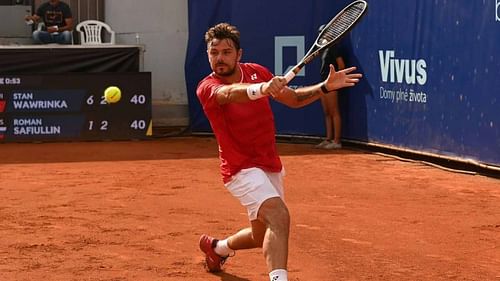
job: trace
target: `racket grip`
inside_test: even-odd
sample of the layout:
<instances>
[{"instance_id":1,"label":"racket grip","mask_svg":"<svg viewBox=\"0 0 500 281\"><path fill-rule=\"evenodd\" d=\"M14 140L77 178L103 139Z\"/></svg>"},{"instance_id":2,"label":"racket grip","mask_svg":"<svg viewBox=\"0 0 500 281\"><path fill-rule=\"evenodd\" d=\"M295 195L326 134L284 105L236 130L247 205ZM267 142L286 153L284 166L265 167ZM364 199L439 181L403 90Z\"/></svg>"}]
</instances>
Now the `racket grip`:
<instances>
[{"instance_id":1,"label":"racket grip","mask_svg":"<svg viewBox=\"0 0 500 281\"><path fill-rule=\"evenodd\" d=\"M289 70L291 71L287 72L285 76L284 76L288 84L296 75L293 70Z\"/></svg>"}]
</instances>

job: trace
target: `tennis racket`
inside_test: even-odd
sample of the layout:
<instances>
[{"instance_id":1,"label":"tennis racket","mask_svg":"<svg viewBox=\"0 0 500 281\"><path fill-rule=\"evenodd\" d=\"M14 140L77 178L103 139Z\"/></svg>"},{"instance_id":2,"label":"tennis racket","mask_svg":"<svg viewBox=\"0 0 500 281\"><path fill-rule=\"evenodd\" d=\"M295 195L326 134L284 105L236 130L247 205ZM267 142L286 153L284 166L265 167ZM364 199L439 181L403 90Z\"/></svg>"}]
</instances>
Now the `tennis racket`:
<instances>
[{"instance_id":1,"label":"tennis racket","mask_svg":"<svg viewBox=\"0 0 500 281\"><path fill-rule=\"evenodd\" d=\"M317 56L323 51L338 42L339 42L342 37L347 34L362 17L365 13L368 5L366 1L362 0L356 0L347 6L334 17L323 29L318 36L313 45L301 61L289 71L286 73L285 78L288 84L297 74L303 67Z\"/></svg>"}]
</instances>

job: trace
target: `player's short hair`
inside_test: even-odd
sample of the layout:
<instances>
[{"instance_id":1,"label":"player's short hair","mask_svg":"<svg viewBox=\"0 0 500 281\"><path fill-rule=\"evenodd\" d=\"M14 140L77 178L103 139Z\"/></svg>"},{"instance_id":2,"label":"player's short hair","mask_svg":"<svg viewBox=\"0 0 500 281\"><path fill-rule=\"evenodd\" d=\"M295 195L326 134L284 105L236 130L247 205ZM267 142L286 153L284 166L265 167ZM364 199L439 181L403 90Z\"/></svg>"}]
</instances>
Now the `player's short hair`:
<instances>
[{"instance_id":1,"label":"player's short hair","mask_svg":"<svg viewBox=\"0 0 500 281\"><path fill-rule=\"evenodd\" d=\"M236 49L237 50L241 49L240 48L240 33L238 29L234 26L227 23L220 23L216 25L208 29L208 30L205 34L205 41L208 45L212 40L217 39L221 40L224 39L229 39L233 42Z\"/></svg>"}]
</instances>

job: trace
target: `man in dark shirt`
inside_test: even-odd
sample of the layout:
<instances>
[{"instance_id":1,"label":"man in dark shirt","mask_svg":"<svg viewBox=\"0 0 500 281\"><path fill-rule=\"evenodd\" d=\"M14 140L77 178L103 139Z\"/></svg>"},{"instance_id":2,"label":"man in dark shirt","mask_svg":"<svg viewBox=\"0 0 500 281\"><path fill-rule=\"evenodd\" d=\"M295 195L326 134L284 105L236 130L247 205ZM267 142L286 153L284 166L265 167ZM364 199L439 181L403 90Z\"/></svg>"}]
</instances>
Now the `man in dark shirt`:
<instances>
[{"instance_id":1,"label":"man in dark shirt","mask_svg":"<svg viewBox=\"0 0 500 281\"><path fill-rule=\"evenodd\" d=\"M71 11L69 5L59 0L50 0L47 2L42 4L34 15L25 17L25 21L32 21L36 23L42 21L44 24L44 28L35 30L33 33L33 38L37 44L57 43L62 44L71 44L72 40L73 20Z\"/></svg>"}]
</instances>

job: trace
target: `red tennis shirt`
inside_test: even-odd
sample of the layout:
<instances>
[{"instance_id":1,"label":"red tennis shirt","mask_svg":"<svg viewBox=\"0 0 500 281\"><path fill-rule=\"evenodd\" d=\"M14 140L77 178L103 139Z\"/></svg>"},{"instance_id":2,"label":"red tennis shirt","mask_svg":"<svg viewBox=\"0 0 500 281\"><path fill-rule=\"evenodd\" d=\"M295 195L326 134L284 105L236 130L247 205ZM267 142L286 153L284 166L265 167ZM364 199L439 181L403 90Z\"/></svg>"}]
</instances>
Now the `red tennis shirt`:
<instances>
[{"instance_id":1,"label":"red tennis shirt","mask_svg":"<svg viewBox=\"0 0 500 281\"><path fill-rule=\"evenodd\" d=\"M269 172L280 172L282 168L281 162L276 149L274 117L270 105L268 97L242 103L231 103L219 105L216 100L215 90L225 84L212 73L206 77L198 84L197 95L199 99L217 140L219 147L220 168L224 183L229 182L233 175L246 168L257 167ZM270 71L261 65L250 63L239 63L242 75L241 83L254 83L267 82L274 76Z\"/></svg>"}]
</instances>

